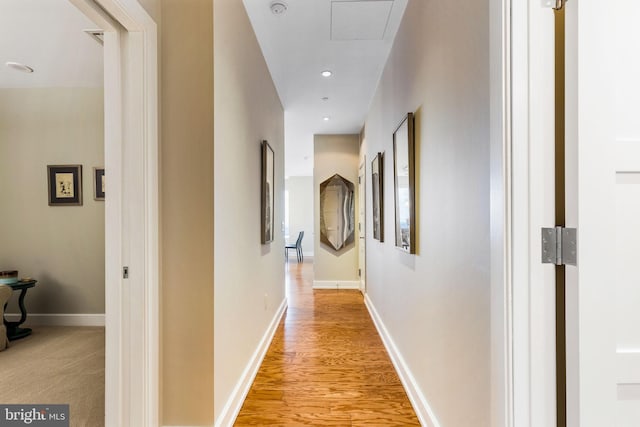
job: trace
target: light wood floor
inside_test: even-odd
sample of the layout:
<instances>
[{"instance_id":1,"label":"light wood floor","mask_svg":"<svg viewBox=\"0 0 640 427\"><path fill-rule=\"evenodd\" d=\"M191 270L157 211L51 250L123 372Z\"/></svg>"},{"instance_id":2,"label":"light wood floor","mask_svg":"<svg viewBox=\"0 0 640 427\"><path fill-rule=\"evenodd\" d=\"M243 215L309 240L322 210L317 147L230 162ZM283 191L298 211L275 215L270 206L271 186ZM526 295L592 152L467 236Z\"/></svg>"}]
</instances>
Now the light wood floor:
<instances>
[{"instance_id":1,"label":"light wood floor","mask_svg":"<svg viewBox=\"0 0 640 427\"><path fill-rule=\"evenodd\" d=\"M32 335L10 343L10 347L0 353L0 404L70 404L70 427L97 427L104 426L104 387L105 337L104 328L92 327L56 327L34 326Z\"/></svg>"},{"instance_id":2,"label":"light wood floor","mask_svg":"<svg viewBox=\"0 0 640 427\"><path fill-rule=\"evenodd\" d=\"M236 421L235 426L253 425L268 426L403 426L420 425L364 304L360 291L312 290L313 264L291 261L288 272L289 306Z\"/></svg>"}]
</instances>

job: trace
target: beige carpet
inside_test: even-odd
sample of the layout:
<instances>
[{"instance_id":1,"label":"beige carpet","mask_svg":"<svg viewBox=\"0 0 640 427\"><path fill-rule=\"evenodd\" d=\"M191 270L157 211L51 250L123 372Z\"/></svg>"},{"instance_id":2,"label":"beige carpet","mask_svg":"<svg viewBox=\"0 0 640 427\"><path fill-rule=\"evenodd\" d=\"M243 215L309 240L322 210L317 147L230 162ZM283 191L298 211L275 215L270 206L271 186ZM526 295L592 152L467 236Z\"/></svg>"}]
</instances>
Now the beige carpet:
<instances>
[{"instance_id":1,"label":"beige carpet","mask_svg":"<svg viewBox=\"0 0 640 427\"><path fill-rule=\"evenodd\" d=\"M103 327L52 327L36 326L31 336L10 343L10 347L0 353L0 404L70 404L70 426L104 427L104 376L105 332Z\"/></svg>"}]
</instances>

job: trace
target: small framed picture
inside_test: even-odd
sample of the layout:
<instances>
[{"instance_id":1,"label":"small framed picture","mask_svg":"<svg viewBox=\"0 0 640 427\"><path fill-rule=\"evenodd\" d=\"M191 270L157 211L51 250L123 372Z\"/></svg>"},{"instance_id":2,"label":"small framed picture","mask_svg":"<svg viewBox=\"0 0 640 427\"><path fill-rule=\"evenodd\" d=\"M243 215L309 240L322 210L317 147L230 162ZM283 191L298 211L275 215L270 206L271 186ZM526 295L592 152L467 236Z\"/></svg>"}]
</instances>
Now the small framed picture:
<instances>
[{"instance_id":1,"label":"small framed picture","mask_svg":"<svg viewBox=\"0 0 640 427\"><path fill-rule=\"evenodd\" d=\"M49 206L65 206L82 205L82 165L47 165L48 187L48 201Z\"/></svg>"},{"instance_id":2,"label":"small framed picture","mask_svg":"<svg viewBox=\"0 0 640 427\"><path fill-rule=\"evenodd\" d=\"M105 201L105 172L104 168L93 167L94 174L93 172L94 196L94 200L99 201Z\"/></svg>"}]
</instances>

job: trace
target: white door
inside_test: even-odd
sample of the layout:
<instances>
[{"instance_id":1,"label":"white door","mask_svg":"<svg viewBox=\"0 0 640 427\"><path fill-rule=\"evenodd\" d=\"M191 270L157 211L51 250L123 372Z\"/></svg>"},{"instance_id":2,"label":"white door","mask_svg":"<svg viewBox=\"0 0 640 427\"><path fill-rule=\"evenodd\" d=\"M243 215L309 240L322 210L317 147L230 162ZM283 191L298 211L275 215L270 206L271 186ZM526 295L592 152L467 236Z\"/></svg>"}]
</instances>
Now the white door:
<instances>
[{"instance_id":1,"label":"white door","mask_svg":"<svg viewBox=\"0 0 640 427\"><path fill-rule=\"evenodd\" d=\"M607 2L585 1L570 1L566 4L567 58L567 226L578 228L578 263L576 267L567 266L567 335L568 425L574 427L640 427L640 25L640 2L636 0L615 0Z\"/></svg>"},{"instance_id":2,"label":"white door","mask_svg":"<svg viewBox=\"0 0 640 427\"><path fill-rule=\"evenodd\" d=\"M359 254L359 264L360 286L361 293L365 293L365 262L366 254L365 233L366 229L365 224L365 177L366 171L365 162L363 162L360 167L359 172L358 185L359 215L357 236L358 234Z\"/></svg>"}]
</instances>

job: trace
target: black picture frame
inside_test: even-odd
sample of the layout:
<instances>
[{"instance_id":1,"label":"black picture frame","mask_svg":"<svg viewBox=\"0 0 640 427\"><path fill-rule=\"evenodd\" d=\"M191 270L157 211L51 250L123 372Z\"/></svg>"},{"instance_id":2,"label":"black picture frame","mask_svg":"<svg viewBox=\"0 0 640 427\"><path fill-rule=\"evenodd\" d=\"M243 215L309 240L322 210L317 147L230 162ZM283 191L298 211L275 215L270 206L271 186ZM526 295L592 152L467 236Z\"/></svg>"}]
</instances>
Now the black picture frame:
<instances>
[{"instance_id":1,"label":"black picture frame","mask_svg":"<svg viewBox=\"0 0 640 427\"><path fill-rule=\"evenodd\" d=\"M410 112L403 119L393 134L394 164L394 187L395 209L395 246L406 253L416 254L415 189L415 145L414 122L414 114Z\"/></svg>"},{"instance_id":2,"label":"black picture frame","mask_svg":"<svg viewBox=\"0 0 640 427\"><path fill-rule=\"evenodd\" d=\"M384 242L384 160L384 153L378 152L371 162L372 184L372 196L373 238L381 242Z\"/></svg>"},{"instance_id":3,"label":"black picture frame","mask_svg":"<svg viewBox=\"0 0 640 427\"><path fill-rule=\"evenodd\" d=\"M99 201L105 201L105 172L104 168L94 167L93 170L93 176L94 196L94 200Z\"/></svg>"},{"instance_id":4,"label":"black picture frame","mask_svg":"<svg viewBox=\"0 0 640 427\"><path fill-rule=\"evenodd\" d=\"M83 204L82 193L82 165L47 165L48 194L48 206L79 206Z\"/></svg>"},{"instance_id":5,"label":"black picture frame","mask_svg":"<svg viewBox=\"0 0 640 427\"><path fill-rule=\"evenodd\" d=\"M274 199L275 193L274 189L275 179L275 154L273 150L266 140L263 140L261 144L261 244L268 244L274 240L274 229L275 225L274 218L274 208L275 204Z\"/></svg>"}]
</instances>

